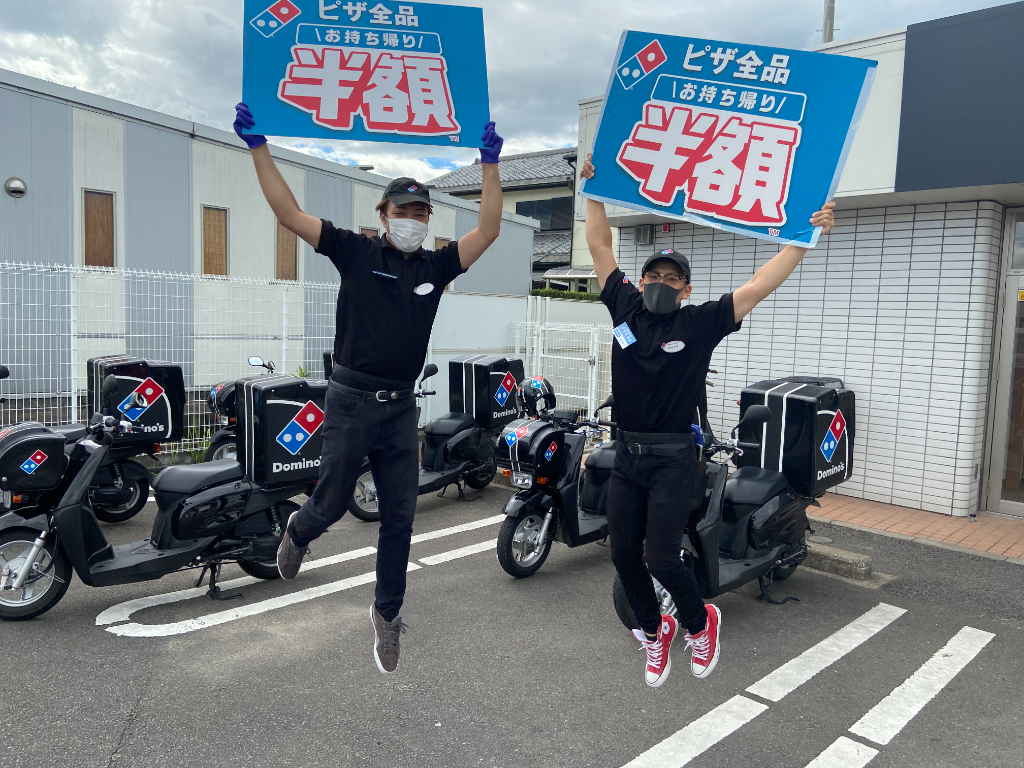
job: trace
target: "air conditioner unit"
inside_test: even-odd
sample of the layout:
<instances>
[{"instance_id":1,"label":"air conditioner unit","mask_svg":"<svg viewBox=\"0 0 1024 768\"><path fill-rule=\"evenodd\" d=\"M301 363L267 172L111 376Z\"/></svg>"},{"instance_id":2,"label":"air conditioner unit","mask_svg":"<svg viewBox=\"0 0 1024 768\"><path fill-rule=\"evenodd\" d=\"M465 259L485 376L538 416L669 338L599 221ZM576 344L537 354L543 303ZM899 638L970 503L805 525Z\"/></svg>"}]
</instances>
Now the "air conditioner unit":
<instances>
[{"instance_id":1,"label":"air conditioner unit","mask_svg":"<svg viewBox=\"0 0 1024 768\"><path fill-rule=\"evenodd\" d=\"M637 245L652 245L652 225L641 225L636 227L635 241Z\"/></svg>"}]
</instances>

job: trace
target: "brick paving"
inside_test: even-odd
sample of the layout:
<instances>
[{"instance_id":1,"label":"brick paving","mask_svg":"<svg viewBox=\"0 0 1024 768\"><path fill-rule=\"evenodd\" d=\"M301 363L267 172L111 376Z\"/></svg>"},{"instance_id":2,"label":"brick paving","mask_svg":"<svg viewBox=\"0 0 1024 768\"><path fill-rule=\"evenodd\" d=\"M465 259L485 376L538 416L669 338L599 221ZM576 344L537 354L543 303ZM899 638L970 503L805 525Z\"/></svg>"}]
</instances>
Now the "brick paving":
<instances>
[{"instance_id":1,"label":"brick paving","mask_svg":"<svg viewBox=\"0 0 1024 768\"><path fill-rule=\"evenodd\" d=\"M821 507L807 510L812 518L877 531L884 534L916 539L929 543L969 550L991 557L1014 559L1024 562L1024 520L980 513L974 523L968 518L945 515L830 493L820 500Z\"/></svg>"}]
</instances>

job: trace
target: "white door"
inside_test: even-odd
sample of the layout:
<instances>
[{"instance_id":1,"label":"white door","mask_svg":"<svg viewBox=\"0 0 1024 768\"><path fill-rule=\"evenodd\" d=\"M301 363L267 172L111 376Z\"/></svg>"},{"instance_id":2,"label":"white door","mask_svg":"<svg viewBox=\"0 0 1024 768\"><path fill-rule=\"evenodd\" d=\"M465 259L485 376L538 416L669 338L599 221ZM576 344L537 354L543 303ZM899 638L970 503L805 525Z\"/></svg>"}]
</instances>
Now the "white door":
<instances>
[{"instance_id":1,"label":"white door","mask_svg":"<svg viewBox=\"0 0 1024 768\"><path fill-rule=\"evenodd\" d=\"M1006 222L1007 275L1004 286L1001 332L996 351L994 406L992 416L990 468L986 508L1006 514L1024 517L1024 209L1008 210Z\"/></svg>"}]
</instances>

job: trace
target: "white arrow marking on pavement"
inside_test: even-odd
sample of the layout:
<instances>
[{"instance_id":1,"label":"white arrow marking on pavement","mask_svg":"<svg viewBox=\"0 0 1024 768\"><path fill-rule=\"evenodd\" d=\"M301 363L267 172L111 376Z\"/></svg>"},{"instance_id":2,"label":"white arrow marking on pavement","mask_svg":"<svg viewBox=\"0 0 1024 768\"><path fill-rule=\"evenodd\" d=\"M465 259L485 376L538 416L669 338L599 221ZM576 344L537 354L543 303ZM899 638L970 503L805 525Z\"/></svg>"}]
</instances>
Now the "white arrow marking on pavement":
<instances>
[{"instance_id":1,"label":"white arrow marking on pavement","mask_svg":"<svg viewBox=\"0 0 1024 768\"><path fill-rule=\"evenodd\" d=\"M806 768L863 768L880 752L872 748L841 736L806 766Z\"/></svg>"},{"instance_id":2,"label":"white arrow marking on pavement","mask_svg":"<svg viewBox=\"0 0 1024 768\"><path fill-rule=\"evenodd\" d=\"M377 576L374 571L243 606L192 619L156 625L145 625L134 623L122 624L107 628L106 631L120 636L133 637L162 637L187 633L270 611L374 582ZM422 567L414 563L409 563L408 571L418 570Z\"/></svg>"},{"instance_id":3,"label":"white arrow marking on pavement","mask_svg":"<svg viewBox=\"0 0 1024 768\"><path fill-rule=\"evenodd\" d=\"M835 662L855 649L905 613L905 609L882 603L749 687L745 691L771 701L777 702Z\"/></svg>"},{"instance_id":4,"label":"white arrow marking on pavement","mask_svg":"<svg viewBox=\"0 0 1024 768\"><path fill-rule=\"evenodd\" d=\"M208 587L197 587L153 596L134 599L112 606L98 615L95 622L97 626L102 626L128 620L132 614L142 609L186 600L204 595L208 592ZM303 563L302 570L303 572L374 554L376 550L373 546ZM220 588L227 590L238 588L266 580L248 576L219 583Z\"/></svg>"},{"instance_id":5,"label":"white arrow marking on pavement","mask_svg":"<svg viewBox=\"0 0 1024 768\"><path fill-rule=\"evenodd\" d=\"M909 678L866 714L849 731L881 745L887 745L917 713L933 699L958 673L970 663L995 636L991 633L965 626L942 649L937 652Z\"/></svg>"},{"instance_id":6,"label":"white arrow marking on pavement","mask_svg":"<svg viewBox=\"0 0 1024 768\"><path fill-rule=\"evenodd\" d=\"M765 705L742 696L737 695L693 722L628 763L624 768L661 768L683 766L769 708Z\"/></svg>"},{"instance_id":7,"label":"white arrow marking on pavement","mask_svg":"<svg viewBox=\"0 0 1024 768\"><path fill-rule=\"evenodd\" d=\"M421 558L419 562L425 565L431 566L457 559L481 552L496 548L497 540L487 541L436 555Z\"/></svg>"}]
</instances>

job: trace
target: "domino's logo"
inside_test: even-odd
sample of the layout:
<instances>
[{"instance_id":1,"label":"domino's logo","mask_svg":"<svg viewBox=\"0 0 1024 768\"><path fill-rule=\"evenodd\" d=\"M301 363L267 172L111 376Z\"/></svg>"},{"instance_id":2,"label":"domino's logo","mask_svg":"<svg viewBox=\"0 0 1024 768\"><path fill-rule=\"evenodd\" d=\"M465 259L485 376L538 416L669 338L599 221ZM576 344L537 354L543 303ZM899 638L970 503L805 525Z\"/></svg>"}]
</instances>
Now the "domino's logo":
<instances>
[{"instance_id":1,"label":"domino's logo","mask_svg":"<svg viewBox=\"0 0 1024 768\"><path fill-rule=\"evenodd\" d=\"M138 420L149 408L154 402L164 394L164 389L151 378L147 378L127 397L118 405L118 410L124 414L129 420L134 421ZM139 392L145 399L147 404L145 407L132 407L129 405L132 395Z\"/></svg>"},{"instance_id":2,"label":"domino's logo","mask_svg":"<svg viewBox=\"0 0 1024 768\"><path fill-rule=\"evenodd\" d=\"M506 434L504 439L510 448L521 438L527 435L529 427L525 424L518 427L517 429Z\"/></svg>"},{"instance_id":3,"label":"domino's logo","mask_svg":"<svg viewBox=\"0 0 1024 768\"><path fill-rule=\"evenodd\" d=\"M294 19L300 15L301 11L291 0L278 0L249 22L252 26L266 38L270 38Z\"/></svg>"},{"instance_id":4,"label":"domino's logo","mask_svg":"<svg viewBox=\"0 0 1024 768\"><path fill-rule=\"evenodd\" d=\"M496 392L494 397L502 408L511 395L515 391L516 385L516 380L514 376L511 372L507 372Z\"/></svg>"},{"instance_id":5,"label":"domino's logo","mask_svg":"<svg viewBox=\"0 0 1024 768\"><path fill-rule=\"evenodd\" d=\"M554 442L552 442L547 450L544 455L546 460L550 461L558 448L557 444Z\"/></svg>"},{"instance_id":6,"label":"domino's logo","mask_svg":"<svg viewBox=\"0 0 1024 768\"><path fill-rule=\"evenodd\" d=\"M821 446L822 453L828 462L831 462L838 445L840 439L846 431L846 423L841 411L837 410L835 416L825 437Z\"/></svg>"},{"instance_id":7,"label":"domino's logo","mask_svg":"<svg viewBox=\"0 0 1024 768\"><path fill-rule=\"evenodd\" d=\"M301 449L317 431L324 422L324 412L313 402L309 401L282 430L275 440L286 450L293 455L297 455Z\"/></svg>"},{"instance_id":8,"label":"domino's logo","mask_svg":"<svg viewBox=\"0 0 1024 768\"><path fill-rule=\"evenodd\" d=\"M667 61L667 56L659 42L655 39L631 58L619 64L617 71L618 80L627 91Z\"/></svg>"},{"instance_id":9,"label":"domino's logo","mask_svg":"<svg viewBox=\"0 0 1024 768\"><path fill-rule=\"evenodd\" d=\"M20 467L26 474L31 475L36 471L41 464L47 460L48 456L40 450L37 450L27 459L25 461Z\"/></svg>"}]
</instances>

